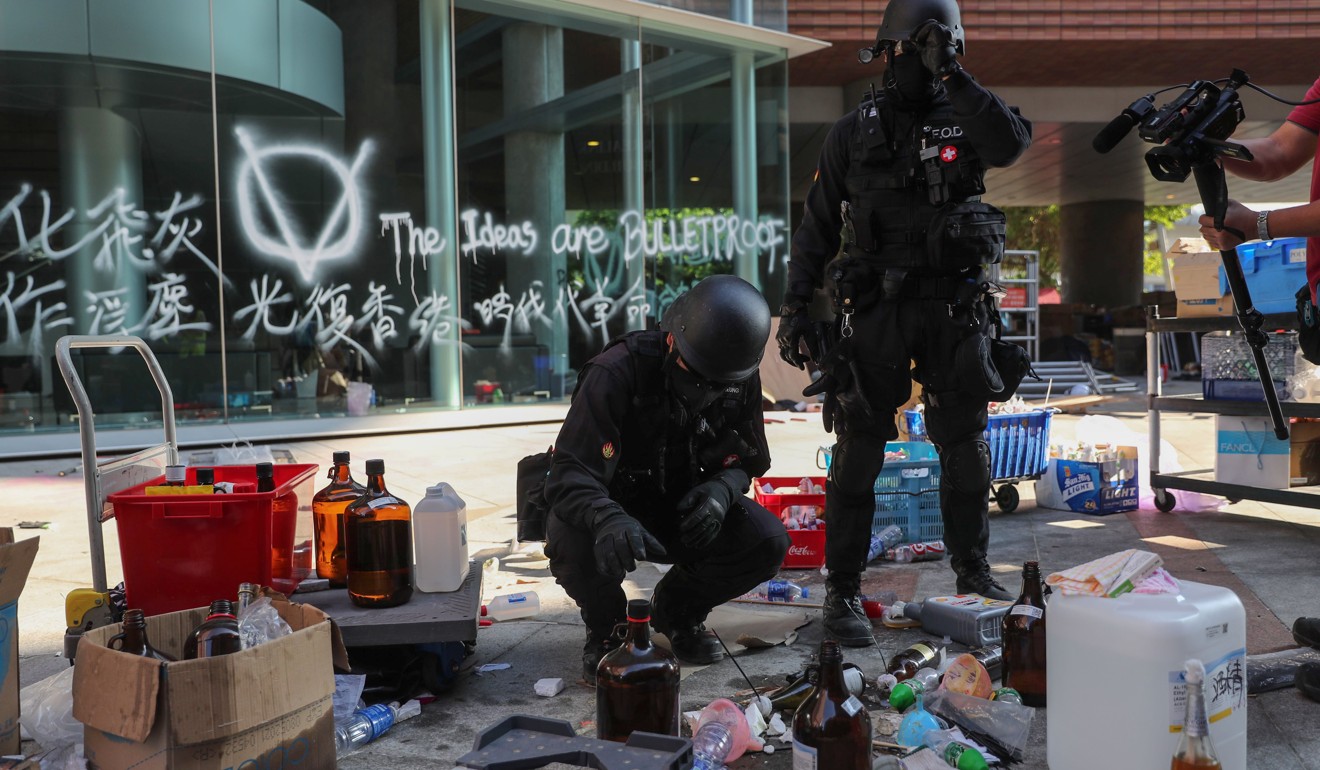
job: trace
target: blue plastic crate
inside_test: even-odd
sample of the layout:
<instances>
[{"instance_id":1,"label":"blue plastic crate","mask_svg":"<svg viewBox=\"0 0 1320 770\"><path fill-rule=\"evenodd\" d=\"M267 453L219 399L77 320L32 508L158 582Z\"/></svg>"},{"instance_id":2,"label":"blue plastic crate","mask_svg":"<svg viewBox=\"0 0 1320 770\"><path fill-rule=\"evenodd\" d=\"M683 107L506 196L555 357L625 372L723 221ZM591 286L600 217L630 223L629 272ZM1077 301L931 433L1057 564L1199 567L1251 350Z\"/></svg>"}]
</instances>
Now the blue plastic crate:
<instances>
[{"instance_id":1,"label":"blue plastic crate","mask_svg":"<svg viewBox=\"0 0 1320 770\"><path fill-rule=\"evenodd\" d=\"M1296 311L1296 291L1306 283L1306 260L1307 238L1280 238L1269 241L1258 241L1240 244L1236 249L1248 287L1254 307L1262 313L1286 313ZM1224 295L1229 293L1227 278L1222 265L1219 269L1220 294Z\"/></svg>"},{"instance_id":2,"label":"blue plastic crate","mask_svg":"<svg viewBox=\"0 0 1320 770\"><path fill-rule=\"evenodd\" d=\"M1003 480L1035 477L1043 473L1048 463L1048 455L1050 428L1053 409L1041 409L1021 413L993 415L989 416L984 438L990 448L992 480Z\"/></svg>"},{"instance_id":3,"label":"blue plastic crate","mask_svg":"<svg viewBox=\"0 0 1320 770\"><path fill-rule=\"evenodd\" d=\"M876 506L873 521L873 532L890 525L898 525L903 532L903 543L924 542L941 539L944 535L939 493L941 466L935 447L927 442L888 442L886 451L907 450L909 460L887 460L874 484Z\"/></svg>"}]
</instances>

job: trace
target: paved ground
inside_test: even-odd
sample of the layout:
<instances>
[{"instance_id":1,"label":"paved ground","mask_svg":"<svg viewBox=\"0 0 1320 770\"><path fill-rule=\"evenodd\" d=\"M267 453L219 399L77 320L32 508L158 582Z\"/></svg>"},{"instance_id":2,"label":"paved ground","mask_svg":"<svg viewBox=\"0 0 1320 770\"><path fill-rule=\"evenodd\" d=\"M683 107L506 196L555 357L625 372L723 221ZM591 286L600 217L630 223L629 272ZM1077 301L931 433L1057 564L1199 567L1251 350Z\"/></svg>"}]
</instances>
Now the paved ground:
<instances>
[{"instance_id":1,"label":"paved ground","mask_svg":"<svg viewBox=\"0 0 1320 770\"><path fill-rule=\"evenodd\" d=\"M992 516L992 562L1003 583L1016 589L1022 561L1035 558L1047 574L1131 546L1159 552L1176 576L1233 588L1248 609L1250 654L1292 647L1287 628L1298 615L1320 613L1320 572L1314 567L1320 550L1320 511L1243 502L1212 512L1162 514L1149 510L1094 518L1036 507L1031 483L1019 485L1023 500L1017 512ZM446 768L471 747L475 732L515 712L564 718L589 731L594 712L594 691L575 684L554 699L536 697L531 687L542 676L577 680L583 629L574 607L554 583L539 552L506 555L485 585L485 595L533 588L540 596L543 611L535 618L483 627L469 667L494 662L511 664L509 669L478 676L468 669L458 686L377 742L339 762L343 768ZM302 462L327 463L332 449L351 449L357 466L367 457L385 457L390 487L403 496L418 500L428 485L448 480L467 501L473 552L507 554L513 534L514 463L521 457L550 445L559 427L552 423L280 444ZM73 458L0 464L0 491L11 503L0 526L38 518L52 521L20 604L22 681L30 683L62 669L63 594L90 581L81 475L58 476L75 465ZM1314 729L1320 707L1290 689L1251 698L1249 710L1249 768L1320 770L1320 741ZM774 460L773 476L821 475L815 466L816 448L829 442L816 417L773 413L768 428ZM797 610L807 622L795 643L740 655L738 661L758 687L800 669L818 647L822 632L812 610ZM954 578L946 563L872 566L867 575L867 590L893 588L903 600L953 592ZM1161 423L1184 469L1213 466L1213 417L1167 414ZM732 661L683 671L682 702L686 711L747 686ZM882 657L924 637L920 631L895 631L875 626L879 647L845 654L872 677L882 669ZM1147 418L1141 399L1129 398L1104 408L1122 430L1145 432ZM1046 768L1046 710L1038 711L1024 768ZM790 767L789 751L740 759L732 770ZM660 574L645 564L628 578L630 596L647 596ZM1055 441L1073 437L1082 417L1062 414L1056 418ZM111 526L106 536L112 582L118 581L117 546ZM820 583L816 572L784 573L802 582Z\"/></svg>"}]
</instances>

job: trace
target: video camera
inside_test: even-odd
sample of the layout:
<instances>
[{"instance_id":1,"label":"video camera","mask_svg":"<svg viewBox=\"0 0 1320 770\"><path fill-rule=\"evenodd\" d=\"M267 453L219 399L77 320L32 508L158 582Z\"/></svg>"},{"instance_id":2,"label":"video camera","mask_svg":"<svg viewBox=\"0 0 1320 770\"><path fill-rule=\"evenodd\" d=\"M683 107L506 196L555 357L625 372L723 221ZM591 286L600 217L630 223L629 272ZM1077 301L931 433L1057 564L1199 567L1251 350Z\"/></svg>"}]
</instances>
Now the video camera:
<instances>
[{"instance_id":1,"label":"video camera","mask_svg":"<svg viewBox=\"0 0 1320 770\"><path fill-rule=\"evenodd\" d=\"M1249 161L1253 156L1244 146L1226 141L1246 117L1237 91L1248 82L1248 74L1235 68L1223 88L1210 81L1198 80L1189 84L1182 94L1157 110L1154 103L1154 93L1139 98L1105 127L1093 140L1093 149L1106 154L1134 127L1139 126L1139 135L1144 141L1159 145L1146 153L1145 159L1153 177L1159 181L1184 182L1195 167L1223 156Z\"/></svg>"}]
</instances>

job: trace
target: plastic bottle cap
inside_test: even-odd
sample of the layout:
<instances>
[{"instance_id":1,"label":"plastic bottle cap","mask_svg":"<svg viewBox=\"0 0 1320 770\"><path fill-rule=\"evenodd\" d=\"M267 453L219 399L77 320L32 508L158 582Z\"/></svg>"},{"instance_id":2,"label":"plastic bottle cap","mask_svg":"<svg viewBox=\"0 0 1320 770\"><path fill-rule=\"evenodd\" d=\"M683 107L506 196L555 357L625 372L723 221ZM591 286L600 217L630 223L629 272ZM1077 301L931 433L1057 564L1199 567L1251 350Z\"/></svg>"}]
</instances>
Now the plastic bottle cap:
<instances>
[{"instance_id":1,"label":"plastic bottle cap","mask_svg":"<svg viewBox=\"0 0 1320 770\"><path fill-rule=\"evenodd\" d=\"M383 474L385 471L384 459L370 459L366 461L366 472L371 475Z\"/></svg>"},{"instance_id":2,"label":"plastic bottle cap","mask_svg":"<svg viewBox=\"0 0 1320 770\"><path fill-rule=\"evenodd\" d=\"M332 462L337 463L348 463L350 460L350 451L339 450L332 453Z\"/></svg>"}]
</instances>

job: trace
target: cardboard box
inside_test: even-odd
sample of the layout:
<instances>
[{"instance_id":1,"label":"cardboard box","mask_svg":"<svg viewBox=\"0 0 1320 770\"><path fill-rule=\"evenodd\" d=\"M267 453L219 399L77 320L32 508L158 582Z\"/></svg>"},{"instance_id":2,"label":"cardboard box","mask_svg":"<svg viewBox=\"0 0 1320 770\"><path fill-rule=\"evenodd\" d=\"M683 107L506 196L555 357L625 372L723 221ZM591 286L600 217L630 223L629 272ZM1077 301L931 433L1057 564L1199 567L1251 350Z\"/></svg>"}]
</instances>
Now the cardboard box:
<instances>
[{"instance_id":1,"label":"cardboard box","mask_svg":"<svg viewBox=\"0 0 1320 770\"><path fill-rule=\"evenodd\" d=\"M347 669L347 656L336 628L317 607L278 600L276 606L295 633L235 654L213 658L164 663L108 649L104 643L121 628L117 625L87 631L79 642L73 684L73 715L84 724L85 753L92 767L149 770L224 770L242 767L335 767L333 702L335 665ZM186 639L207 614L206 608L148 617L148 634L153 646L171 655L180 656Z\"/></svg>"},{"instance_id":2,"label":"cardboard box","mask_svg":"<svg viewBox=\"0 0 1320 770\"><path fill-rule=\"evenodd\" d=\"M1097 515L1105 515L1138 509L1139 504L1137 451L1136 447L1116 447L1120 459L1110 461L1098 462L1051 458L1042 477L1035 482L1036 503L1043 507Z\"/></svg>"},{"instance_id":3,"label":"cardboard box","mask_svg":"<svg viewBox=\"0 0 1320 770\"><path fill-rule=\"evenodd\" d=\"M21 754L20 718L19 641L17 602L24 587L39 547L39 538L32 538L12 543L12 530L4 528L11 542L0 546L0 660L3 666L0 671L0 754L10 755Z\"/></svg>"},{"instance_id":4,"label":"cardboard box","mask_svg":"<svg viewBox=\"0 0 1320 770\"><path fill-rule=\"evenodd\" d=\"M1170 262L1170 269L1177 300L1177 317L1231 316L1235 313L1231 295L1221 294L1219 283L1219 268L1223 264L1219 252L1211 250L1206 242L1199 238L1178 238L1165 256Z\"/></svg>"},{"instance_id":5,"label":"cardboard box","mask_svg":"<svg viewBox=\"0 0 1320 770\"><path fill-rule=\"evenodd\" d=\"M1271 420L1267 417L1249 417L1216 415L1217 448L1215 466L1215 480L1222 483L1239 484L1271 489L1284 489L1289 488L1290 442L1275 437Z\"/></svg>"},{"instance_id":6,"label":"cardboard box","mask_svg":"<svg viewBox=\"0 0 1320 770\"><path fill-rule=\"evenodd\" d=\"M1308 486L1320 484L1320 420L1298 419L1290 425L1290 486Z\"/></svg>"}]
</instances>

